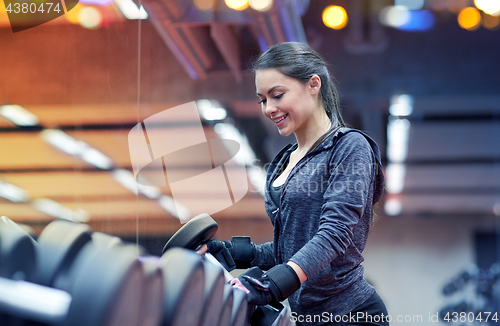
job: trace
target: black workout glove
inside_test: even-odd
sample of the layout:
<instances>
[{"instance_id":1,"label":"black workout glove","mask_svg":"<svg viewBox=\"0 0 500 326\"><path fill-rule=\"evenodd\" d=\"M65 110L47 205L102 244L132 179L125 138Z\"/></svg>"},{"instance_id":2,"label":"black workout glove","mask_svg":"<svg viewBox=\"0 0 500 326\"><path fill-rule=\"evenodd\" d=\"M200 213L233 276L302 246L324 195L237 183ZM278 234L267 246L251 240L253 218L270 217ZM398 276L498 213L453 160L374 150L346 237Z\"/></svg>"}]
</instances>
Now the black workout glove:
<instances>
[{"instance_id":1,"label":"black workout glove","mask_svg":"<svg viewBox=\"0 0 500 326\"><path fill-rule=\"evenodd\" d=\"M255 249L253 244L250 240L250 237L232 237L232 241L225 241L211 240L207 242L207 251L213 255L222 265L226 265L230 268L233 263L235 265L230 269L226 268L226 269L231 270L235 267L241 269L245 269L250 267L251 263L255 256Z\"/></svg>"},{"instance_id":2,"label":"black workout glove","mask_svg":"<svg viewBox=\"0 0 500 326\"><path fill-rule=\"evenodd\" d=\"M233 279L230 283L235 287L241 289L242 284L248 291L248 302L257 305L266 305L272 303L278 303L284 300L300 288L300 279L291 266L283 263L272 268L261 276L257 278L252 276L243 274L237 278Z\"/></svg>"}]
</instances>

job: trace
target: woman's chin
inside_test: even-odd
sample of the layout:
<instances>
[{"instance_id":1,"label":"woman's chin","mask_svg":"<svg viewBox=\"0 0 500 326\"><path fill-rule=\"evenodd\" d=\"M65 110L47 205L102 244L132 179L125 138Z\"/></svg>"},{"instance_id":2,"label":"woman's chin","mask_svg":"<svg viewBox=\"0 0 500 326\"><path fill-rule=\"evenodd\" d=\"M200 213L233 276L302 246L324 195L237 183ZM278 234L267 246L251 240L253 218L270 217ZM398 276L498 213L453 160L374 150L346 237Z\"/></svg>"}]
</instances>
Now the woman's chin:
<instances>
[{"instance_id":1,"label":"woman's chin","mask_svg":"<svg viewBox=\"0 0 500 326\"><path fill-rule=\"evenodd\" d=\"M290 135L293 132L288 128L284 128L282 129L278 129L278 131L280 134L280 135L285 137Z\"/></svg>"}]
</instances>

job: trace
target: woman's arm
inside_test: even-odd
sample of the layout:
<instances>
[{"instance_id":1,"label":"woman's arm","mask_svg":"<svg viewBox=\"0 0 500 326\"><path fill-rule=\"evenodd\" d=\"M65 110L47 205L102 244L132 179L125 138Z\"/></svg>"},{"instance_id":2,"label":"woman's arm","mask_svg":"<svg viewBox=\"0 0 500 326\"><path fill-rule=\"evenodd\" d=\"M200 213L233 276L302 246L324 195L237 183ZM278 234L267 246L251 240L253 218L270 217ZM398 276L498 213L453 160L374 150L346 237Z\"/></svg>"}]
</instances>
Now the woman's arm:
<instances>
[{"instance_id":1,"label":"woman's arm","mask_svg":"<svg viewBox=\"0 0 500 326\"><path fill-rule=\"evenodd\" d=\"M307 280L307 276L300 266L293 262L293 261L289 261L288 260L287 265L291 266L299 278L300 282L301 283L302 283Z\"/></svg>"},{"instance_id":2,"label":"woman's arm","mask_svg":"<svg viewBox=\"0 0 500 326\"><path fill-rule=\"evenodd\" d=\"M317 233L298 251L289 260L298 265L308 279L313 277L332 262L337 257L343 254L353 241L353 228L357 225L367 206L367 202L373 189L374 171L368 169L373 168L373 154L369 143L360 133L352 132L342 137L336 145L330 162L336 170L331 173L328 180L328 186L323 196L323 204L320 217L307 217L320 219L320 224Z\"/></svg>"},{"instance_id":3,"label":"woman's arm","mask_svg":"<svg viewBox=\"0 0 500 326\"><path fill-rule=\"evenodd\" d=\"M255 248L255 255L253 260L251 264L253 266L257 266L263 270L267 270L271 268L276 265L275 255L273 242L268 242L263 244L257 245L254 244Z\"/></svg>"}]
</instances>

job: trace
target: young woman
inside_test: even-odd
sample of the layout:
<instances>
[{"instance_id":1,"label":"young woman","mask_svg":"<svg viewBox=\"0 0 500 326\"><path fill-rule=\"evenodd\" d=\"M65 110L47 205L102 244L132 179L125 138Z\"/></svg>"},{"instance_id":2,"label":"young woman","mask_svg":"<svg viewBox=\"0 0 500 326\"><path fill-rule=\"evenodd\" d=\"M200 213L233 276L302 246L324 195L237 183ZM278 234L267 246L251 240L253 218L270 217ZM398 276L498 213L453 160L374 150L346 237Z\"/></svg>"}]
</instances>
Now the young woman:
<instances>
[{"instance_id":1,"label":"young woman","mask_svg":"<svg viewBox=\"0 0 500 326\"><path fill-rule=\"evenodd\" d=\"M295 134L297 143L285 147L273 160L268 168L265 196L265 207L274 227L274 241L256 246L247 238L235 237L230 241L208 243L208 251L212 252L223 246L229 250L239 268L257 266L267 271L262 278L239 277L231 282L248 292L250 303L261 304L288 299L292 312L292 318L300 325L388 325L386 307L373 287L363 278L363 253L372 220L372 207L382 196L384 179L381 168L379 150L374 141L364 133L346 127L340 113L338 96L324 60L307 45L299 43L280 43L273 46L259 57L254 66L256 89L263 114L273 122L281 135Z\"/></svg>"}]
</instances>

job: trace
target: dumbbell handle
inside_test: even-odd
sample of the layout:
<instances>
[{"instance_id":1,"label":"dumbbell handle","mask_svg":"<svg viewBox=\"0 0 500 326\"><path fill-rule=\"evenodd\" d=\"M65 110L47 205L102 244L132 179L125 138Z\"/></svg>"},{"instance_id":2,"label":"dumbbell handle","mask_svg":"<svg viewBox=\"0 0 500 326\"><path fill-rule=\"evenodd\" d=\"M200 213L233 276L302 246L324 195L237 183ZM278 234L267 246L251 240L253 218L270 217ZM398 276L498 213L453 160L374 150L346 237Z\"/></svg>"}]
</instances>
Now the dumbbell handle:
<instances>
[{"instance_id":1,"label":"dumbbell handle","mask_svg":"<svg viewBox=\"0 0 500 326\"><path fill-rule=\"evenodd\" d=\"M228 282L234 278L222 265L213 255L207 252L207 253L204 254L205 261L206 260L216 265L217 266L221 267L224 272L224 275L227 282Z\"/></svg>"},{"instance_id":2,"label":"dumbbell handle","mask_svg":"<svg viewBox=\"0 0 500 326\"><path fill-rule=\"evenodd\" d=\"M10 315L31 320L49 324L60 324L65 321L72 299L71 295L64 291L24 281L13 280L0 277L0 312Z\"/></svg>"}]
</instances>

